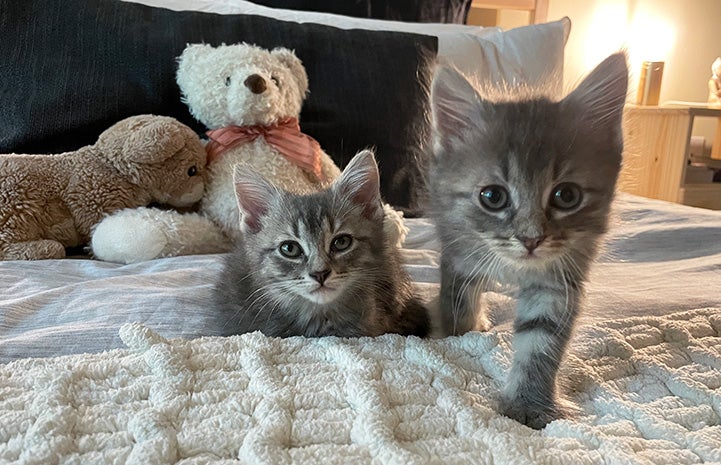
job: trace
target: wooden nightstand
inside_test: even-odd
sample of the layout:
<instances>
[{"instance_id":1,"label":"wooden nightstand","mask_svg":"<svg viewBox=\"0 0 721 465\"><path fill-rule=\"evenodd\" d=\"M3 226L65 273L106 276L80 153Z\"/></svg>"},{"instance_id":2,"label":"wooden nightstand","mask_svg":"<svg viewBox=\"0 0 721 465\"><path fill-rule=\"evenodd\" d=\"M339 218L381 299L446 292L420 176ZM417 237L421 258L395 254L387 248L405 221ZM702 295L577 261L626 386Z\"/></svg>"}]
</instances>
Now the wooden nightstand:
<instances>
[{"instance_id":1,"label":"wooden nightstand","mask_svg":"<svg viewBox=\"0 0 721 465\"><path fill-rule=\"evenodd\" d=\"M641 196L712 209L721 209L721 183L705 183L685 184L686 170L688 164L691 134L695 117L717 117L717 126L712 157L720 156L721 152L721 109L712 109L703 107L657 106L645 106L627 105L624 110L624 155L623 166L619 181L619 190ZM715 168L721 168L721 160L709 158L700 160Z\"/></svg>"}]
</instances>

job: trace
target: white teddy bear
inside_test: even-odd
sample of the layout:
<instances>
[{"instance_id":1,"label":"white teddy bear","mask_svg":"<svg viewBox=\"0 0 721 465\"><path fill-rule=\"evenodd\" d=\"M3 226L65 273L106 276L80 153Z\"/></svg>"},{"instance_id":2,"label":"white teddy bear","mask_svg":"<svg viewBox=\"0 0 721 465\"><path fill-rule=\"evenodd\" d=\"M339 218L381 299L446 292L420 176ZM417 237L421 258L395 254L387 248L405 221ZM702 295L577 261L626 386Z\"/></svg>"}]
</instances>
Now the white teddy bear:
<instances>
[{"instance_id":1,"label":"white teddy bear","mask_svg":"<svg viewBox=\"0 0 721 465\"><path fill-rule=\"evenodd\" d=\"M194 117L207 126L210 140L206 147L209 162L206 189L197 214L150 208L125 209L108 216L95 227L90 245L97 259L122 263L133 263L157 258L181 255L228 252L240 232L240 220L232 178L233 166L240 163L248 164L276 185L288 191L299 193L316 191L328 185L340 174L340 170L314 139L300 132L298 117L308 89L307 73L300 60L291 50L279 47L271 51L252 45L244 43L214 47L206 44L189 44L179 58L177 81L186 103ZM400 214L385 204L385 226L390 242L401 246L407 232Z\"/></svg>"}]
</instances>

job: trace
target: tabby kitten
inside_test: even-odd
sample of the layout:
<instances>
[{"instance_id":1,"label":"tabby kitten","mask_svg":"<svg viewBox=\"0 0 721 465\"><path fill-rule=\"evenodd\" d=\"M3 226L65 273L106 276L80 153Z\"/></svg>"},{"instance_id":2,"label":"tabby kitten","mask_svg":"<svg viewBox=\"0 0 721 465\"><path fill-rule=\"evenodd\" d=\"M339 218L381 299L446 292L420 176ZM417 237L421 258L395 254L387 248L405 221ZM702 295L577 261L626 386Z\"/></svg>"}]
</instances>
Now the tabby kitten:
<instances>
[{"instance_id":1,"label":"tabby kitten","mask_svg":"<svg viewBox=\"0 0 721 465\"><path fill-rule=\"evenodd\" d=\"M442 242L440 300L445 332L458 335L471 330L487 330L490 324L479 305L479 296L494 282L518 287L517 306L514 328L514 359L501 398L502 413L538 430L563 413L556 395L556 375L578 312L585 279L607 224L622 157L622 111L627 91L627 67L625 54L618 53L607 58L566 98L557 102L544 98L497 102L485 100L460 73L444 67L438 70L432 85L432 99L434 167L430 172L432 215Z\"/></svg>"},{"instance_id":2,"label":"tabby kitten","mask_svg":"<svg viewBox=\"0 0 721 465\"><path fill-rule=\"evenodd\" d=\"M225 335L259 331L269 336L377 336L388 332L424 336L429 332L429 322L426 310L413 294L409 277L401 265L399 249L385 240L383 224L384 213L379 192L379 175L372 151L362 151L354 157L338 179L327 190L306 195L296 195L279 190L248 168L236 167L234 179L238 202L243 218L241 228L243 235L235 252L229 255L215 290L215 300L220 312L220 324Z\"/></svg>"}]
</instances>

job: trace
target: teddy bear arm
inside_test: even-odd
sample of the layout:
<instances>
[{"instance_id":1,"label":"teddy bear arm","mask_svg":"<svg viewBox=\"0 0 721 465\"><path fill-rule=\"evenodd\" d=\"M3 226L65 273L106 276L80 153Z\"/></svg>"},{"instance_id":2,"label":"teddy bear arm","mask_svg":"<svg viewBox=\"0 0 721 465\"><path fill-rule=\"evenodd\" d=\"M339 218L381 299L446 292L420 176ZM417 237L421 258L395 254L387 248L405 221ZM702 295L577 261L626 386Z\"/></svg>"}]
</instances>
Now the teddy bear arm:
<instances>
[{"instance_id":1,"label":"teddy bear arm","mask_svg":"<svg viewBox=\"0 0 721 465\"><path fill-rule=\"evenodd\" d=\"M227 252L232 248L232 243L216 224L204 216L194 213L182 213L154 208L134 208L121 210L103 219L93 230L91 244L94 256L101 260L129 264L160 258L184 255L218 253Z\"/></svg>"},{"instance_id":2,"label":"teddy bear arm","mask_svg":"<svg viewBox=\"0 0 721 465\"><path fill-rule=\"evenodd\" d=\"M335 163L330 156L323 152L321 156L321 171L326 182L331 182L340 176L341 171Z\"/></svg>"},{"instance_id":3,"label":"teddy bear arm","mask_svg":"<svg viewBox=\"0 0 721 465\"><path fill-rule=\"evenodd\" d=\"M403 214L395 209L387 203L383 203L383 213L384 211L383 226L388 243L399 248L402 248L409 231L403 220Z\"/></svg>"},{"instance_id":4,"label":"teddy bear arm","mask_svg":"<svg viewBox=\"0 0 721 465\"><path fill-rule=\"evenodd\" d=\"M83 208L72 208L73 212L73 222L81 243L87 243L90 239L93 226L99 223L104 217L113 212L121 209L127 206L136 206L132 204L128 205L120 199L109 200L106 202L97 202L98 198L90 199L86 202L82 202Z\"/></svg>"}]
</instances>

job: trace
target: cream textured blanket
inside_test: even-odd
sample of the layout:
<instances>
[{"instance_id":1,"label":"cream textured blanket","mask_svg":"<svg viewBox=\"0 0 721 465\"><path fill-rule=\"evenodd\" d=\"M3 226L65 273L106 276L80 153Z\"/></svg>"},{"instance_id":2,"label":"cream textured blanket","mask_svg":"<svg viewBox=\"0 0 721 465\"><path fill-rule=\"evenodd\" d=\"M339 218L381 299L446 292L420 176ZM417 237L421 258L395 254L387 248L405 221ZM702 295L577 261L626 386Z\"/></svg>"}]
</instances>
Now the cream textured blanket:
<instances>
[{"instance_id":1,"label":"cream textured blanket","mask_svg":"<svg viewBox=\"0 0 721 465\"><path fill-rule=\"evenodd\" d=\"M512 338L506 331L427 341L390 335L372 339L269 339L257 333L228 338L166 339L140 324L124 325L120 335L129 348L92 355L75 355L51 359L24 359L0 367L0 463L55 464L214 464L218 463L301 464L341 464L364 463L393 464L449 463L510 464L660 464L721 463L721 309L703 309L665 316L619 320L586 328L576 336L562 375L569 381L569 397L580 409L573 419L554 421L542 431L534 431L494 412L497 396L510 363Z\"/></svg>"}]
</instances>

